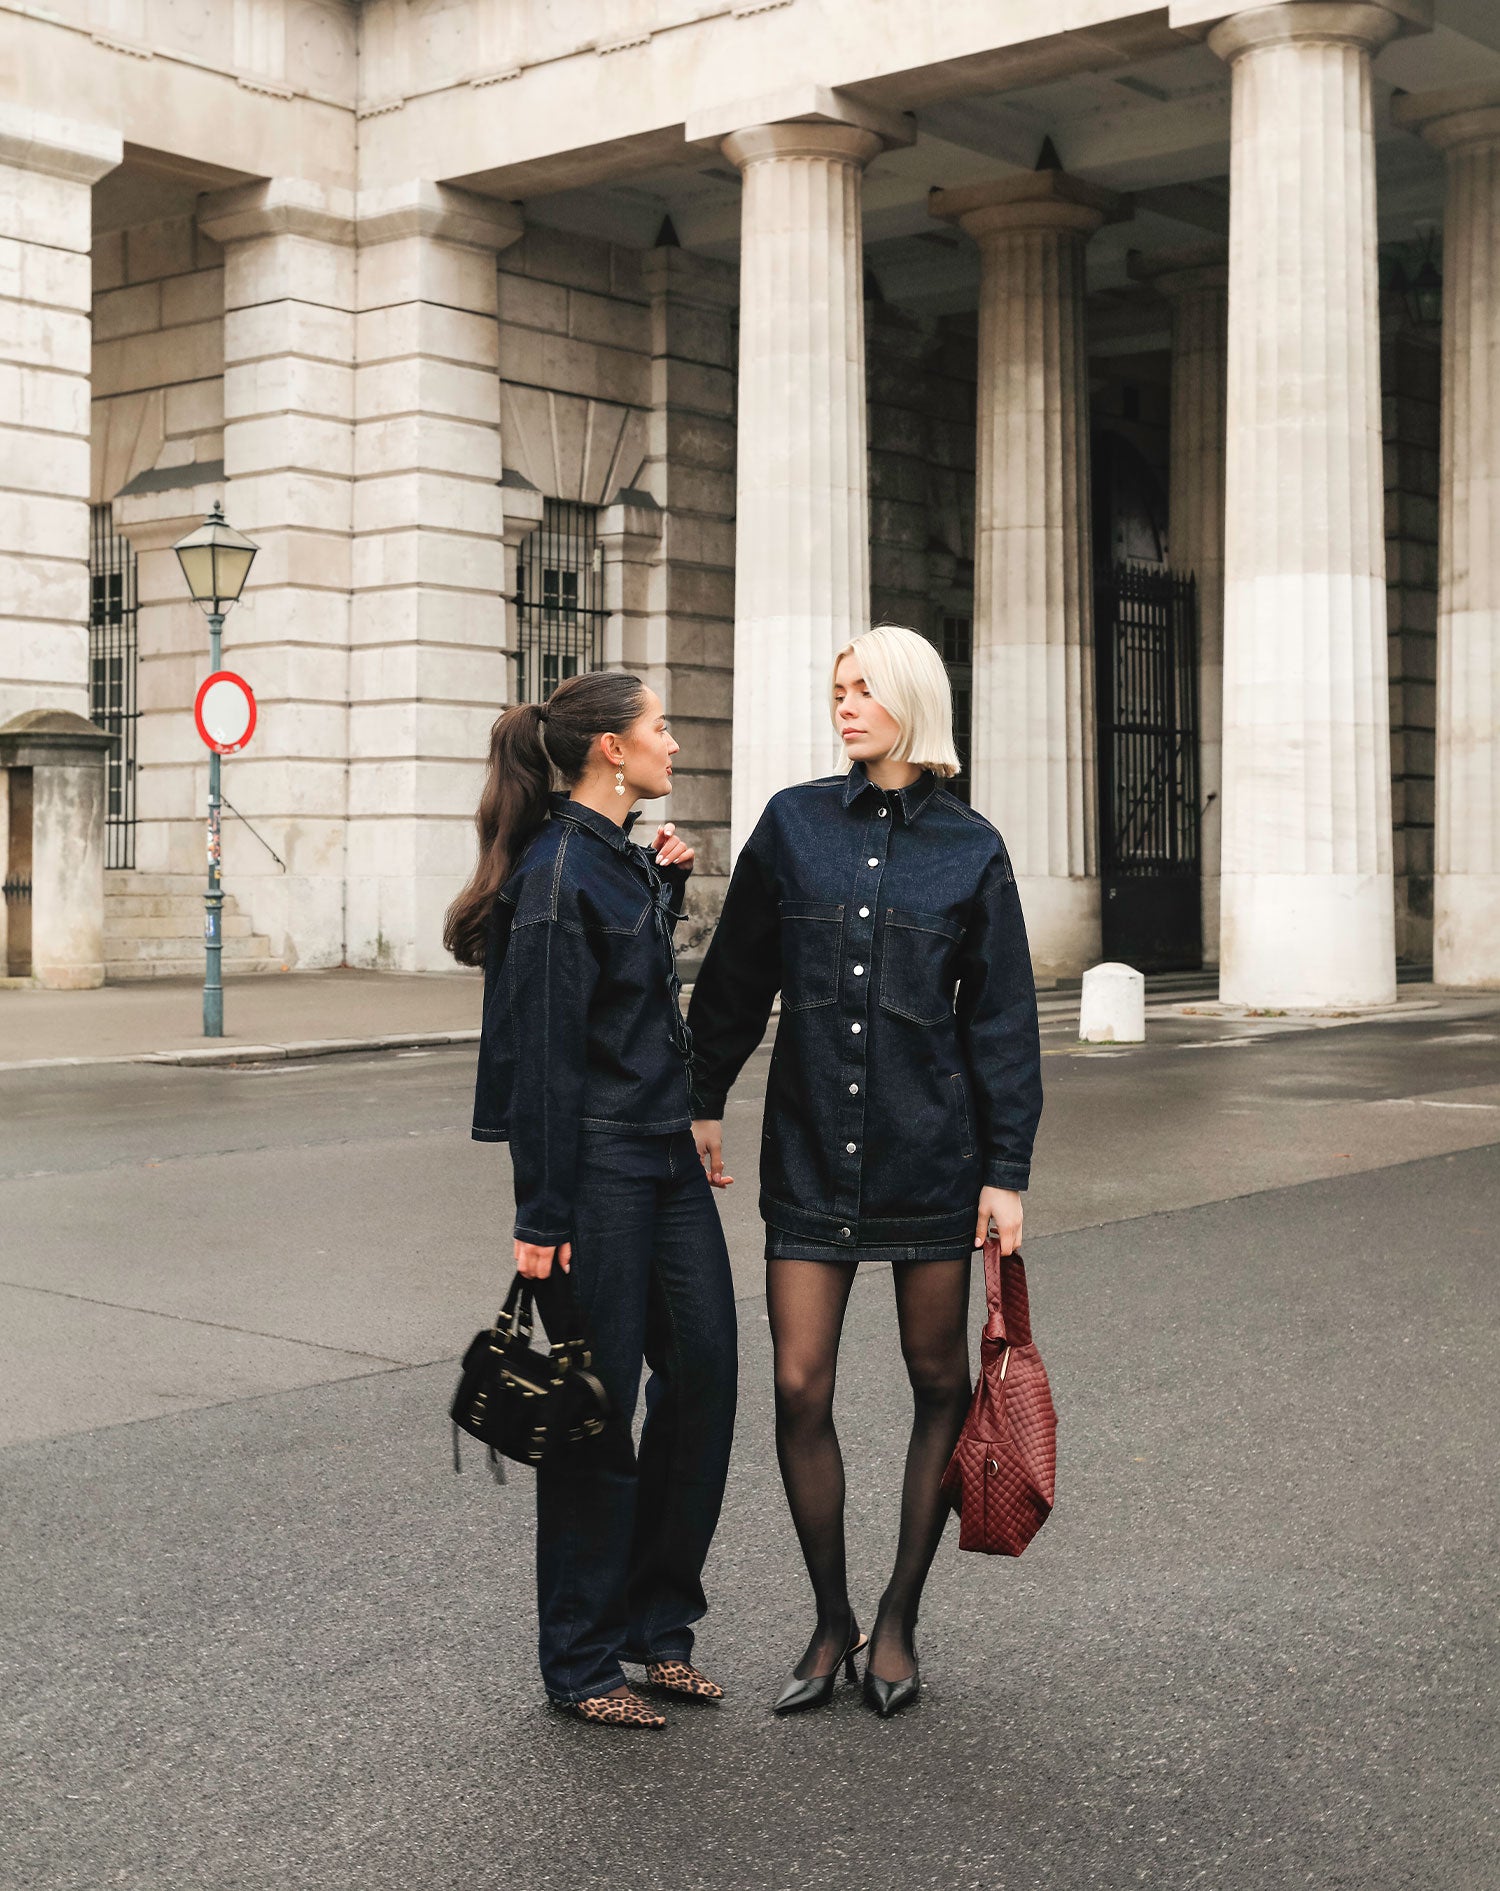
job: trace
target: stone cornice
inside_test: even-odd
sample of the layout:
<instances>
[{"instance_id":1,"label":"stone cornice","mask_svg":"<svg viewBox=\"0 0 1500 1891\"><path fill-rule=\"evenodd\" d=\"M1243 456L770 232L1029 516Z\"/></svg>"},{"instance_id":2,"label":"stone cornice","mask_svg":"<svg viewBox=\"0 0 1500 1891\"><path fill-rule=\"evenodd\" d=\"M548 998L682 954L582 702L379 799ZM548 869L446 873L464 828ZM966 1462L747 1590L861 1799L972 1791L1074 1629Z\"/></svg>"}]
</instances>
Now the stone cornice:
<instances>
[{"instance_id":1,"label":"stone cornice","mask_svg":"<svg viewBox=\"0 0 1500 1891\"><path fill-rule=\"evenodd\" d=\"M349 245L355 241L354 192L340 188L325 188L307 180L282 177L250 183L209 194L200 203L198 225L211 239L222 244L275 235L297 235L332 244Z\"/></svg>"},{"instance_id":2,"label":"stone cornice","mask_svg":"<svg viewBox=\"0 0 1500 1891\"><path fill-rule=\"evenodd\" d=\"M470 247L498 252L512 245L524 232L524 220L519 209L511 203L427 180L414 180L403 184L359 193L356 209L358 241L363 246L414 236L430 237Z\"/></svg>"},{"instance_id":3,"label":"stone cornice","mask_svg":"<svg viewBox=\"0 0 1500 1891\"><path fill-rule=\"evenodd\" d=\"M123 140L119 131L102 126L60 118L12 103L0 103L0 164L67 179L83 184L92 184L119 165L123 158Z\"/></svg>"}]
</instances>

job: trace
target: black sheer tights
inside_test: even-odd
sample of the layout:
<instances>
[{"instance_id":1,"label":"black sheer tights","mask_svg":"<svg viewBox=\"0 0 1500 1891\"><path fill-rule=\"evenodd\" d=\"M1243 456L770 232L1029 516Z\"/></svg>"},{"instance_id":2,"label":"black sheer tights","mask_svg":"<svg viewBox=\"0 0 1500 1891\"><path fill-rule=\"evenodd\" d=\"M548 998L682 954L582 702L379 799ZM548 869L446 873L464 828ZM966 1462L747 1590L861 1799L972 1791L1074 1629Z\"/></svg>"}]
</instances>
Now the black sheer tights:
<instances>
[{"instance_id":1,"label":"black sheer tights","mask_svg":"<svg viewBox=\"0 0 1500 1891\"><path fill-rule=\"evenodd\" d=\"M852 1618L847 1588L844 1535L845 1476L832 1412L839 1338L856 1267L818 1261L775 1260L768 1263L768 1308L775 1354L777 1452L785 1488L814 1593L817 1627L796 1672L800 1676L827 1672L847 1643ZM875 1674L892 1681L913 1671L913 1638L922 1589L949 1513L938 1487L963 1419L970 1392L967 1323L970 1263L965 1261L897 1263L893 1269L901 1342L914 1399L913 1425L907 1454L896 1560L876 1616L870 1658Z\"/></svg>"}]
</instances>

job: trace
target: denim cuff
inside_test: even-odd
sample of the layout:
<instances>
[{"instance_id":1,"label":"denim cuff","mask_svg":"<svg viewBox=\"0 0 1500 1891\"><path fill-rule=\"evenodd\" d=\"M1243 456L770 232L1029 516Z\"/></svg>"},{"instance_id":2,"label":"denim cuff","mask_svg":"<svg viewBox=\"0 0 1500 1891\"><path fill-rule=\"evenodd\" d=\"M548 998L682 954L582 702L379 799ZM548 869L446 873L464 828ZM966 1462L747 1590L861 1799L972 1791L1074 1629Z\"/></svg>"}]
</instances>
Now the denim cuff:
<instances>
[{"instance_id":1,"label":"denim cuff","mask_svg":"<svg viewBox=\"0 0 1500 1891\"><path fill-rule=\"evenodd\" d=\"M535 1230L517 1223L513 1230L513 1238L535 1246L548 1247L556 1247L572 1239L570 1232L552 1233Z\"/></svg>"},{"instance_id":2,"label":"denim cuff","mask_svg":"<svg viewBox=\"0 0 1500 1891\"><path fill-rule=\"evenodd\" d=\"M1026 1192L1029 1182L1029 1164L1023 1164L997 1157L991 1157L986 1160L983 1177L983 1185L1018 1192Z\"/></svg>"}]
</instances>

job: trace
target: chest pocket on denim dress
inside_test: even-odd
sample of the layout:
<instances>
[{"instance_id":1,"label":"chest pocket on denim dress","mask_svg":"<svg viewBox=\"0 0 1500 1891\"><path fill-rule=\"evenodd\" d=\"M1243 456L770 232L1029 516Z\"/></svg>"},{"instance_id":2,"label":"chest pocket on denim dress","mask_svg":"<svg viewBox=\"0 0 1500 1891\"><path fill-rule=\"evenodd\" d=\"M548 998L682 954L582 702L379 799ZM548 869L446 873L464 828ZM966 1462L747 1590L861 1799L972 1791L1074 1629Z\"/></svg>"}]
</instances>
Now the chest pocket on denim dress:
<instances>
[{"instance_id":1,"label":"chest pocket on denim dress","mask_svg":"<svg viewBox=\"0 0 1500 1891\"><path fill-rule=\"evenodd\" d=\"M966 929L941 915L886 909L883 936L879 1000L883 1010L922 1025L935 1025L951 1015L954 981L951 964Z\"/></svg>"},{"instance_id":2,"label":"chest pocket on denim dress","mask_svg":"<svg viewBox=\"0 0 1500 1891\"><path fill-rule=\"evenodd\" d=\"M784 899L779 906L782 961L782 1013L805 1010L833 1003L838 993L844 906Z\"/></svg>"}]
</instances>

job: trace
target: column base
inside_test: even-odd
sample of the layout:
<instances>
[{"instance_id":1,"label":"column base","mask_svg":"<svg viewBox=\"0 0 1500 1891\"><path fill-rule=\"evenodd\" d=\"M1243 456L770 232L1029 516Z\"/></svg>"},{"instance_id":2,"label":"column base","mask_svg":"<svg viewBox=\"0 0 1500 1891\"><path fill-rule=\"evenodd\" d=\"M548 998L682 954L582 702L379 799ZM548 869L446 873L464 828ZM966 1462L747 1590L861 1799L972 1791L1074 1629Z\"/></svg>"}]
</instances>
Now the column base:
<instances>
[{"instance_id":1,"label":"column base","mask_svg":"<svg viewBox=\"0 0 1500 1891\"><path fill-rule=\"evenodd\" d=\"M1101 958L1101 895L1098 877L1017 876L1016 883L1026 925L1034 974L1039 981L1078 977Z\"/></svg>"},{"instance_id":2,"label":"column base","mask_svg":"<svg viewBox=\"0 0 1500 1891\"><path fill-rule=\"evenodd\" d=\"M1441 986L1500 989L1500 874L1439 873L1434 882L1434 980Z\"/></svg>"},{"instance_id":3,"label":"column base","mask_svg":"<svg viewBox=\"0 0 1500 1891\"><path fill-rule=\"evenodd\" d=\"M1310 1008L1389 1005L1396 1001L1393 876L1388 872L1364 875L1225 874L1222 879L1220 1002L1260 1008Z\"/></svg>"}]
</instances>

